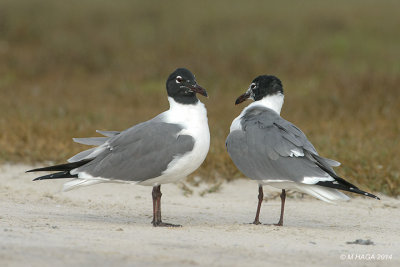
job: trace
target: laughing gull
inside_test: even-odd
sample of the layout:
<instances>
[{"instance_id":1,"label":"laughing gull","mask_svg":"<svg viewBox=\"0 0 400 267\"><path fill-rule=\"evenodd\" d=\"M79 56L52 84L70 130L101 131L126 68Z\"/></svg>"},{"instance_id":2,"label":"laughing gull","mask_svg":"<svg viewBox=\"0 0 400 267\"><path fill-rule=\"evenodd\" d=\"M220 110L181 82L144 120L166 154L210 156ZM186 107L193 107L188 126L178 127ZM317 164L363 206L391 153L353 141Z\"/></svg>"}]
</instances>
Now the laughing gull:
<instances>
[{"instance_id":1,"label":"laughing gull","mask_svg":"<svg viewBox=\"0 0 400 267\"><path fill-rule=\"evenodd\" d=\"M355 193L378 199L376 196L361 190L337 175L332 168L340 165L339 162L319 156L316 150L301 130L291 123L279 116L284 100L282 83L276 76L262 75L254 79L246 92L237 98L235 104L239 104L249 98L255 101L244 109L238 117L233 120L226 142L228 153L239 170L252 179L257 181L259 185L258 205L254 224L260 224L259 216L263 195L263 185L269 185L282 190L281 196L281 213L279 221L276 225L282 226L286 193L287 189L297 190L311 195L323 201L330 202L337 200L349 200L347 196L336 189L338 189Z\"/></svg>"},{"instance_id":2,"label":"laughing gull","mask_svg":"<svg viewBox=\"0 0 400 267\"><path fill-rule=\"evenodd\" d=\"M27 172L44 171L58 171L55 173L39 177L33 181L46 179L75 178L63 185L63 192L76 188L106 182L116 182L131 183L148 186L153 186L152 196L153 200L153 218L152 225L157 226L180 226L162 222L161 217L161 184L175 182L194 172L203 162L209 150L210 138L206 108L197 98L196 93L207 96L205 89L198 85L194 75L188 70L184 68L177 68L168 78L166 85L170 109L160 114L151 120L141 123L121 132L113 131L96 131L106 137L74 138L75 142L96 147L83 151L67 160L70 163L30 170Z\"/></svg>"}]
</instances>

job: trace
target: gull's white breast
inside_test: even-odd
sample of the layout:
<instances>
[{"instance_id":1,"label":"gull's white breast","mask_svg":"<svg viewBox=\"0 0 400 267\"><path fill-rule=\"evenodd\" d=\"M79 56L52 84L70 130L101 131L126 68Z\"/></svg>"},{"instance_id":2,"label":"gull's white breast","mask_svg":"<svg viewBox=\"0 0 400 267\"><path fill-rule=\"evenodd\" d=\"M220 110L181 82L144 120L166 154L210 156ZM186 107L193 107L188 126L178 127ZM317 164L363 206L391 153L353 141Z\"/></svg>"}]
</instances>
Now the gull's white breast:
<instances>
[{"instance_id":1,"label":"gull's white breast","mask_svg":"<svg viewBox=\"0 0 400 267\"><path fill-rule=\"evenodd\" d=\"M192 136L195 142L192 150L182 155L180 155L170 162L166 170L158 177L140 182L141 185L154 185L175 182L185 177L195 171L202 164L206 157L210 146L210 134L208 125L207 112L204 104L199 101L194 105L180 104L176 102L171 98L169 98L170 104L170 109L164 113L164 120L169 123L179 124L182 125L183 129L178 135L188 135Z\"/></svg>"}]
</instances>

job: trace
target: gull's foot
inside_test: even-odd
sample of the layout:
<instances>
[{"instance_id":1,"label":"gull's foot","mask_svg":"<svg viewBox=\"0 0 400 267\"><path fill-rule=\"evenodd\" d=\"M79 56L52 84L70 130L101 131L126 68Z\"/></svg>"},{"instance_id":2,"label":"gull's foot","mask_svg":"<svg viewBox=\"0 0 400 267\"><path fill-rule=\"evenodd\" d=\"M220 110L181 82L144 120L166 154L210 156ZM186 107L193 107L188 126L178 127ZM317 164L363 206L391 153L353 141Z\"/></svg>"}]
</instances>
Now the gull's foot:
<instances>
[{"instance_id":1,"label":"gull's foot","mask_svg":"<svg viewBox=\"0 0 400 267\"><path fill-rule=\"evenodd\" d=\"M273 223L268 223L262 225L273 226L283 226L283 223L279 223L279 222L275 224Z\"/></svg>"},{"instance_id":2,"label":"gull's foot","mask_svg":"<svg viewBox=\"0 0 400 267\"><path fill-rule=\"evenodd\" d=\"M248 224L251 224L258 225L263 224L261 222L257 220L258 221L255 221L251 223Z\"/></svg>"},{"instance_id":3,"label":"gull's foot","mask_svg":"<svg viewBox=\"0 0 400 267\"><path fill-rule=\"evenodd\" d=\"M182 227L182 225L168 223L162 222L153 222L153 226L156 227Z\"/></svg>"}]
</instances>

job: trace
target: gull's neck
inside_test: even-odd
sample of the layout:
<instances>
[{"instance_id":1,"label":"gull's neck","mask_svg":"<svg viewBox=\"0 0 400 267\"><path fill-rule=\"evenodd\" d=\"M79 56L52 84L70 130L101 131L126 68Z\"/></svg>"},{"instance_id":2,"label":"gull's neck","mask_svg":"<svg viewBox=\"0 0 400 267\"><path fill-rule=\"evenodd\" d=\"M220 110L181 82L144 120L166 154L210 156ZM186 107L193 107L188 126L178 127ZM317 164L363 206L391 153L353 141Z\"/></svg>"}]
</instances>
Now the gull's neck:
<instances>
[{"instance_id":1,"label":"gull's neck","mask_svg":"<svg viewBox=\"0 0 400 267\"><path fill-rule=\"evenodd\" d=\"M266 96L260 100L254 102L249 105L246 109L257 106L260 106L268 108L274 111L280 115L281 110L284 102L284 95L280 93L276 93L278 94L270 95Z\"/></svg>"},{"instance_id":2,"label":"gull's neck","mask_svg":"<svg viewBox=\"0 0 400 267\"><path fill-rule=\"evenodd\" d=\"M170 109L164 113L166 113L167 121L173 123L182 123L180 122L196 124L197 123L201 124L206 123L207 125L207 112L204 104L199 100L194 104L183 104L176 101L171 97L167 97L170 104Z\"/></svg>"},{"instance_id":3,"label":"gull's neck","mask_svg":"<svg viewBox=\"0 0 400 267\"><path fill-rule=\"evenodd\" d=\"M170 110L179 109L192 109L193 107L200 106L204 106L204 104L200 102L200 100L199 99L196 103L190 104L186 104L180 103L174 100L174 98L170 97L168 97L169 104L170 106Z\"/></svg>"},{"instance_id":4,"label":"gull's neck","mask_svg":"<svg viewBox=\"0 0 400 267\"><path fill-rule=\"evenodd\" d=\"M241 129L241 125L240 121L248 109L259 106L260 107L265 107L270 109L274 111L280 115L281 110L284 100L284 95L280 93L276 93L278 94L266 96L260 100L254 102L249 105L245 108L243 110L238 117L235 118L232 123L230 128L230 132L235 131L233 130Z\"/></svg>"}]
</instances>

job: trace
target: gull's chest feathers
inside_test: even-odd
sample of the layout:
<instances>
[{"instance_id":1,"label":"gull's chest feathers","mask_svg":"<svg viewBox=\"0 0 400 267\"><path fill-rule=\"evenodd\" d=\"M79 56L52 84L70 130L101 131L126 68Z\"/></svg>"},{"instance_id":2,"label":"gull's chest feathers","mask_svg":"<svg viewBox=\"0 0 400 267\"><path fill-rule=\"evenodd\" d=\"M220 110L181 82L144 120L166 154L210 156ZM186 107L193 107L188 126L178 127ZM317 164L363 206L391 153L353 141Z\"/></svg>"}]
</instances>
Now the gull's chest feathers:
<instances>
[{"instance_id":1,"label":"gull's chest feathers","mask_svg":"<svg viewBox=\"0 0 400 267\"><path fill-rule=\"evenodd\" d=\"M166 171L164 171L161 177L163 177L162 183L171 182L175 181L187 176L198 168L205 159L209 149L210 143L210 136L206 109L203 103L199 101L195 104L180 104L176 102L171 98L169 98L170 104L170 109L163 114L163 120L168 123L179 124L184 128L177 135L189 135L193 137L195 143L194 144L193 150L177 157L171 162L170 162ZM152 183L157 184L159 179L155 178L156 179L150 179Z\"/></svg>"},{"instance_id":2,"label":"gull's chest feathers","mask_svg":"<svg viewBox=\"0 0 400 267\"><path fill-rule=\"evenodd\" d=\"M171 107L165 114L164 120L169 123L180 124L184 129L177 135L184 135L184 134L192 136L195 140L195 145L205 145L209 144L210 137L208 124L207 113L206 109L203 103L199 101L195 104L180 104L170 99L170 103Z\"/></svg>"}]
</instances>

